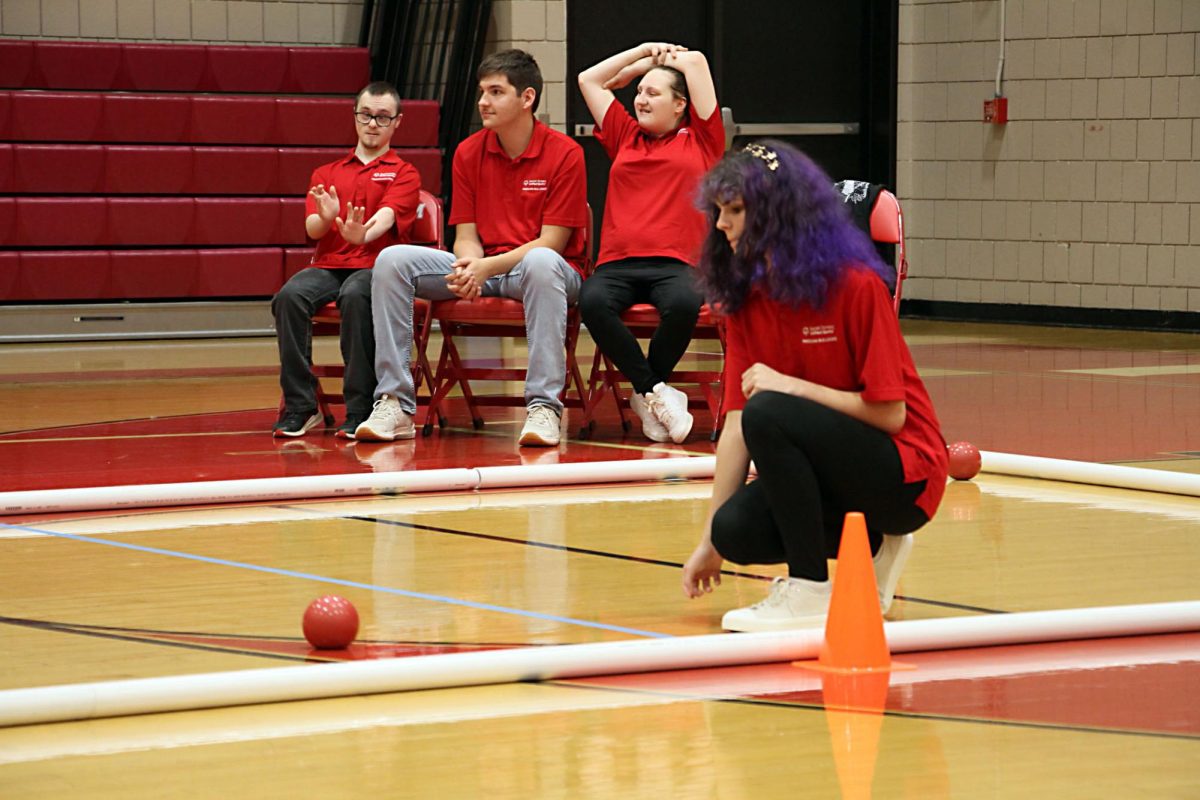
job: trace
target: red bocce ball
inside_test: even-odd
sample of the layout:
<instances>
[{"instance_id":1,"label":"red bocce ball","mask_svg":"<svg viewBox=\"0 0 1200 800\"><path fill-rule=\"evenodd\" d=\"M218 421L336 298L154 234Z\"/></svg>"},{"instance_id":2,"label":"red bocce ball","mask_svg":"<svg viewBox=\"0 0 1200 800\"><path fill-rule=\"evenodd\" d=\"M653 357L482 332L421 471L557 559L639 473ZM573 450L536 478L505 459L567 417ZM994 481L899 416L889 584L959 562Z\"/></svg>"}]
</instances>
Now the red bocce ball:
<instances>
[{"instance_id":1,"label":"red bocce ball","mask_svg":"<svg viewBox=\"0 0 1200 800\"><path fill-rule=\"evenodd\" d=\"M330 595L318 598L311 603L304 613L302 627L304 636L313 647L319 649L344 649L356 638L359 626L359 616L353 604L342 597Z\"/></svg>"},{"instance_id":2,"label":"red bocce ball","mask_svg":"<svg viewBox=\"0 0 1200 800\"><path fill-rule=\"evenodd\" d=\"M979 473L981 466L981 457L977 448L969 442L961 441L948 445L948 471L950 476L957 480L969 480Z\"/></svg>"}]
</instances>

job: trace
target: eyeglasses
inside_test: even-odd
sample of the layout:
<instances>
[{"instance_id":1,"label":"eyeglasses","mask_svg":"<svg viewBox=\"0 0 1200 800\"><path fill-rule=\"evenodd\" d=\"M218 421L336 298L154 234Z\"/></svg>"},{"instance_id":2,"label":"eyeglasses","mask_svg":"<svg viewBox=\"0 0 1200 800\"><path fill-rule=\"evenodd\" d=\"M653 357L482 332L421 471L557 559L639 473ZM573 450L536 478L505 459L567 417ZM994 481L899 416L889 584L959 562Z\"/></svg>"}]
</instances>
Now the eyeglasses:
<instances>
[{"instance_id":1,"label":"eyeglasses","mask_svg":"<svg viewBox=\"0 0 1200 800\"><path fill-rule=\"evenodd\" d=\"M384 128L389 127L400 115L394 116L390 116L383 114L373 115L366 112L359 111L354 114L356 120L359 124L368 125L373 120L379 127Z\"/></svg>"}]
</instances>

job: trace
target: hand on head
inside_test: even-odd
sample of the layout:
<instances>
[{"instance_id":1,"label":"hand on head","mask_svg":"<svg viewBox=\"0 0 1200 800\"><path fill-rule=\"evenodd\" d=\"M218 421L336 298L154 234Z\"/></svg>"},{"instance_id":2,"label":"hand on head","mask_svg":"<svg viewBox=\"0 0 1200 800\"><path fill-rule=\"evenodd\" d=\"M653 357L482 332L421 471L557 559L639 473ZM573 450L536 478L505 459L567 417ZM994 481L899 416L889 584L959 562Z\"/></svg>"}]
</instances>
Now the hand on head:
<instances>
[{"instance_id":1,"label":"hand on head","mask_svg":"<svg viewBox=\"0 0 1200 800\"><path fill-rule=\"evenodd\" d=\"M642 45L643 56L619 70L617 74L603 83L602 88L612 91L622 89L635 79L657 66L669 65L669 62L675 59L679 53L688 50L684 46L666 43L653 43L649 42Z\"/></svg>"},{"instance_id":2,"label":"hand on head","mask_svg":"<svg viewBox=\"0 0 1200 800\"><path fill-rule=\"evenodd\" d=\"M668 59L675 57L677 53L686 51L688 49L684 46L670 43L659 42L657 43L647 43L642 46L657 65L662 65L666 63Z\"/></svg>"}]
</instances>

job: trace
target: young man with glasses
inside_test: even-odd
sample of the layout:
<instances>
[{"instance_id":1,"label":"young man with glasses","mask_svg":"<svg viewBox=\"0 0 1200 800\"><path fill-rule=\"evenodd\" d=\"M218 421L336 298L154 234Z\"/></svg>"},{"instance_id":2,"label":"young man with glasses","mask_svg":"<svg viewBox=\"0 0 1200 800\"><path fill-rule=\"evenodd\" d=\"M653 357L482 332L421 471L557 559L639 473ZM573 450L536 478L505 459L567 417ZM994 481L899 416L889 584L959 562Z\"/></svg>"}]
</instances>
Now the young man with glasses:
<instances>
[{"instance_id":1,"label":"young man with glasses","mask_svg":"<svg viewBox=\"0 0 1200 800\"><path fill-rule=\"evenodd\" d=\"M353 439L355 430L369 415L375 390L374 345L371 306L371 267L384 248L407 240L419 201L420 178L415 168L390 149L391 139L401 120L400 97L391 83L373 82L356 96L353 116L358 142L348 155L314 170L306 200L305 234L316 244L310 266L291 277L272 301L281 366L280 381L286 405L273 429L276 437L300 437L321 422L311 368L312 317L319 308L336 299L342 317L340 337L345 373L343 388L348 415L335 435Z\"/></svg>"},{"instance_id":2,"label":"young man with glasses","mask_svg":"<svg viewBox=\"0 0 1200 800\"><path fill-rule=\"evenodd\" d=\"M531 55L519 50L507 50L485 58L477 70L480 94L478 105L483 128L459 144L453 158L453 203L448 223L457 226L453 253L404 244L382 251L374 269L372 298L376 346L377 399L371 415L355 432L359 440L389 441L414 437L415 392L410 368L413 298L473 300L482 296L504 296L523 302L529 352L525 389L527 418L519 439L520 445L553 446L560 441L561 394L565 383L565 330L568 305L578 301L584 260L582 228L587 224L586 177L582 148L570 138L534 119L543 86L540 70Z\"/></svg>"}]
</instances>

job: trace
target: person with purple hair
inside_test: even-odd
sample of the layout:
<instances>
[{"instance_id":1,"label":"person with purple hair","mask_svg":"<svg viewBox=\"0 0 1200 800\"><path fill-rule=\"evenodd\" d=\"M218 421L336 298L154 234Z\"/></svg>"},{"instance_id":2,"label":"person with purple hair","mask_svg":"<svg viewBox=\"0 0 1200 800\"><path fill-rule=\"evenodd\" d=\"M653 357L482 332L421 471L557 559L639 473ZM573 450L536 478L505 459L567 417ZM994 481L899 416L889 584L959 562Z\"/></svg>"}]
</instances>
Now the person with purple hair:
<instances>
[{"instance_id":1,"label":"person with purple hair","mask_svg":"<svg viewBox=\"0 0 1200 800\"><path fill-rule=\"evenodd\" d=\"M724 559L740 564L787 564L788 576L775 579L765 601L725 613L722 627L737 631L775 630L823 625L831 596L827 558L836 557L845 513L856 511L865 514L883 611L891 607L897 580L912 546L912 533L932 519L944 492L948 457L935 412L902 336L888 290L894 273L881 261L868 237L856 227L827 175L803 153L781 142L766 140L726 156L704 179L699 193L710 223L698 270L709 301L726 317L726 357L723 383L726 420L720 438L709 519L700 542L683 568L683 591L692 598L712 591L719 582ZM759 477L745 483L752 460Z\"/></svg>"},{"instance_id":2,"label":"person with purple hair","mask_svg":"<svg viewBox=\"0 0 1200 800\"><path fill-rule=\"evenodd\" d=\"M674 44L647 43L611 56L579 74L578 84L596 124L595 134L612 160L602 224L597 269L584 283L579 300L582 319L595 342L634 387L629 403L642 422L643 435L656 442L684 442L694 420L687 408L687 396L667 382L690 342L703 300L695 285L693 267L706 232L705 218L693 205L694 192L702 176L718 161L725 148L724 127L710 70L705 55ZM661 319L645 353L620 316L636 303L651 303ZM632 117L612 92L639 78Z\"/></svg>"}]
</instances>

